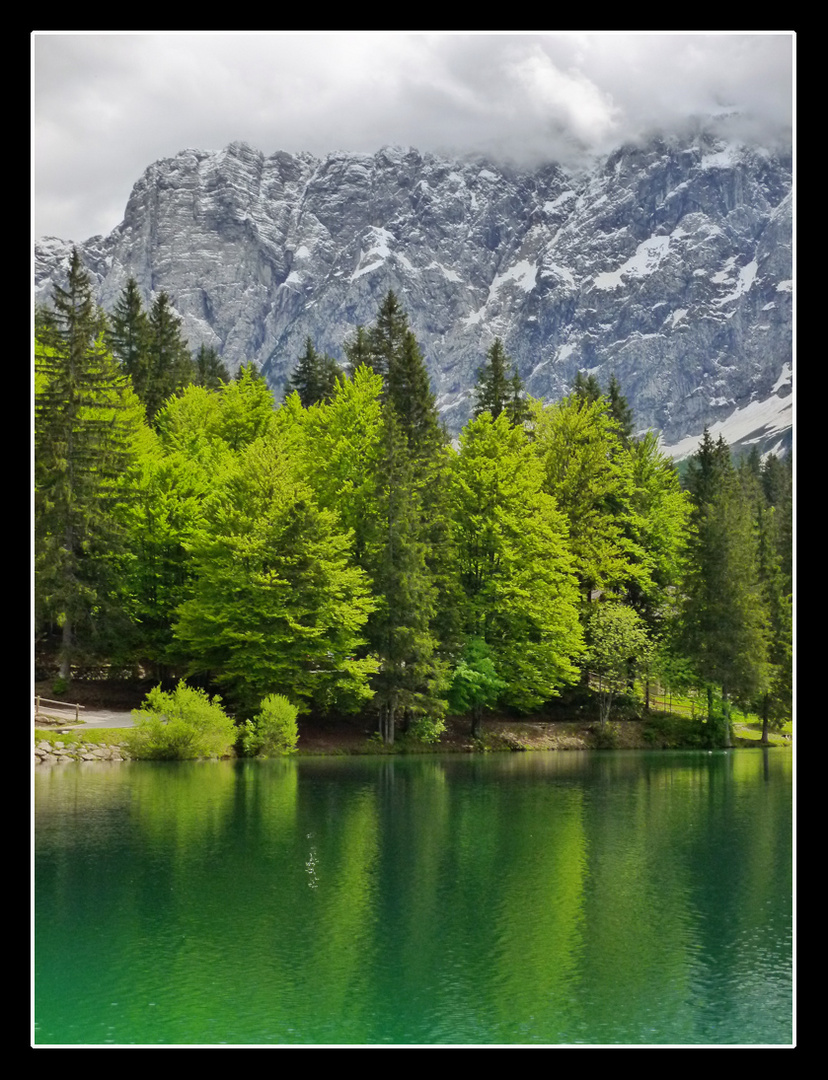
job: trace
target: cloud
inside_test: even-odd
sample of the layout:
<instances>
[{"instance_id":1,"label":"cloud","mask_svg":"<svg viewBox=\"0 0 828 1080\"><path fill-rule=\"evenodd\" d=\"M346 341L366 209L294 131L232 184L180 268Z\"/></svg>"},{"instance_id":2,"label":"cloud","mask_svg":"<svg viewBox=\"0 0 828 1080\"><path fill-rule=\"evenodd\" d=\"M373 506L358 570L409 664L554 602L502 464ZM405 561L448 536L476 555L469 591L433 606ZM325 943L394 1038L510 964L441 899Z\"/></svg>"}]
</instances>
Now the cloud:
<instances>
[{"instance_id":1,"label":"cloud","mask_svg":"<svg viewBox=\"0 0 828 1080\"><path fill-rule=\"evenodd\" d=\"M391 142L437 153L493 155L525 163L547 160L575 161L579 155L601 153L655 129L673 129L690 117L730 112L733 129L755 139L791 138L793 37L785 34L412 34L372 32L267 33L39 34L34 37L34 107L35 235L53 234L76 240L110 230L121 220L131 186L149 164L186 148L219 149L235 140L245 140L266 153L306 150L318 155L341 150L370 153Z\"/></svg>"}]
</instances>

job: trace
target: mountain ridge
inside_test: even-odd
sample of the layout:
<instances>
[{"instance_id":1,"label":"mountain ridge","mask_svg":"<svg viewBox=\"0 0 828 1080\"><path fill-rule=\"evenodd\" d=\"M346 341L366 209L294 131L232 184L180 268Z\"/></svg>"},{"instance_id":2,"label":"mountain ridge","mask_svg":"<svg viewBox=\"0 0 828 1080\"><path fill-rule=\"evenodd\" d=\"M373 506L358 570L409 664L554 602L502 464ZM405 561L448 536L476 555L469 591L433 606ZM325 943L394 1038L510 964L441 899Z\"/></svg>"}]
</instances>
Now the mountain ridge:
<instances>
[{"instance_id":1,"label":"mountain ridge","mask_svg":"<svg viewBox=\"0 0 828 1080\"><path fill-rule=\"evenodd\" d=\"M342 359L343 344L359 324L370 323L389 288L398 293L425 356L439 408L454 433L469 415L476 372L495 336L501 337L530 394L551 401L567 392L578 370L592 371L603 386L615 374L641 428L654 428L679 457L706 426L724 431L730 443L758 441L762 450L784 451L791 441L792 335L792 172L790 155L699 135L691 139L656 138L642 145L620 147L588 167L573 169L552 163L529 169L421 153L410 147L386 147L374 154L265 154L239 141L217 151L188 149L149 165L133 187L122 222L112 232L77 245L47 237L36 243L35 296L45 301L73 246L78 246L100 304L110 311L129 277L135 278L147 304L161 289L168 293L193 350L203 343L217 347L231 371L253 359L278 396L310 335L317 349Z\"/></svg>"}]
</instances>

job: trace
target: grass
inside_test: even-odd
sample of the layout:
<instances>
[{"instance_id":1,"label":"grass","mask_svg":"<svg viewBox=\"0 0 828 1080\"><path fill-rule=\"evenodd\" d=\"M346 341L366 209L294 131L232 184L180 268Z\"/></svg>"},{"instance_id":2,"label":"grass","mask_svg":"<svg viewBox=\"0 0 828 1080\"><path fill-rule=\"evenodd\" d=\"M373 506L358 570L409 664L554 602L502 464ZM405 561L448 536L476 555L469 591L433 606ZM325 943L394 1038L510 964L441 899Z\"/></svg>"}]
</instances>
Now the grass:
<instances>
[{"instance_id":1,"label":"grass","mask_svg":"<svg viewBox=\"0 0 828 1080\"><path fill-rule=\"evenodd\" d=\"M119 745L123 743L129 730L125 728L99 728L86 731L76 729L65 733L59 733L55 730L38 727L35 731L35 743L44 740L54 743L61 740L66 747L77 745L91 744L106 745Z\"/></svg>"}]
</instances>

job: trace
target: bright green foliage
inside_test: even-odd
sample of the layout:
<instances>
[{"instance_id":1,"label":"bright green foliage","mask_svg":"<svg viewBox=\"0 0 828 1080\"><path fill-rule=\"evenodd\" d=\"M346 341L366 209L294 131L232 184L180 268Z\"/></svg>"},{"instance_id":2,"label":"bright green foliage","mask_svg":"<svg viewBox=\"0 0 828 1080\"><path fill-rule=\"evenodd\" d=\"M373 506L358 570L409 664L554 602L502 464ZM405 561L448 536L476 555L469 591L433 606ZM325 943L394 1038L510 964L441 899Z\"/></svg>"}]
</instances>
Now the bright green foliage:
<instances>
[{"instance_id":1,"label":"bright green foliage","mask_svg":"<svg viewBox=\"0 0 828 1080\"><path fill-rule=\"evenodd\" d=\"M365 621L374 607L364 573L351 563L351 541L333 512L319 508L309 487L296 473L276 439L272 436L251 444L216 485L205 501L205 524L191 543L196 578L192 598L181 606L174 636L190 657L190 671L209 673L228 688L244 711L276 688L301 706L355 708L372 696L367 680L377 666L371 658L361 659Z\"/></svg>"},{"instance_id":2,"label":"bright green foliage","mask_svg":"<svg viewBox=\"0 0 828 1080\"><path fill-rule=\"evenodd\" d=\"M602 727L609 718L614 698L623 691L640 666L646 666L653 651L644 622L636 612L628 606L612 602L593 604L587 627L588 648L586 662L589 668L599 679L599 698L600 718Z\"/></svg>"},{"instance_id":3,"label":"bright green foliage","mask_svg":"<svg viewBox=\"0 0 828 1080\"><path fill-rule=\"evenodd\" d=\"M472 715L472 738L480 737L482 717L484 709L494 706L504 692L508 689L507 685L498 675L488 647L483 639L474 637L469 640L453 673L448 695L449 707L453 713Z\"/></svg>"},{"instance_id":4,"label":"bright green foliage","mask_svg":"<svg viewBox=\"0 0 828 1080\"><path fill-rule=\"evenodd\" d=\"M320 402L330 400L336 389L338 379L343 373L332 357L315 352L311 337L307 336L305 350L288 381L286 392L286 397L293 393L297 393L303 407L307 408Z\"/></svg>"},{"instance_id":5,"label":"bright green foliage","mask_svg":"<svg viewBox=\"0 0 828 1080\"><path fill-rule=\"evenodd\" d=\"M74 250L66 289L55 289L54 309L41 325L36 345L35 448L35 602L39 626L56 625L61 629L60 674L68 680L72 664L83 654L105 654L125 631L125 607L120 586L124 540L118 512L124 496L124 479L132 466L141 429L140 411L125 376L120 373L102 338L103 318L93 304L89 278Z\"/></svg>"},{"instance_id":6,"label":"bright green foliage","mask_svg":"<svg viewBox=\"0 0 828 1080\"><path fill-rule=\"evenodd\" d=\"M262 700L260 710L252 720L245 721L242 743L246 755L266 757L283 756L295 752L299 736L297 721L298 709L284 696L272 693Z\"/></svg>"},{"instance_id":7,"label":"bright green foliage","mask_svg":"<svg viewBox=\"0 0 828 1080\"><path fill-rule=\"evenodd\" d=\"M644 618L652 633L659 634L672 613L675 590L683 577L689 539L691 500L681 488L677 473L671 461L659 451L656 435L648 431L639 441L630 443L626 451L632 466L633 491L629 524L637 552L641 553L640 571L628 581L628 601Z\"/></svg>"},{"instance_id":8,"label":"bright green foliage","mask_svg":"<svg viewBox=\"0 0 828 1080\"><path fill-rule=\"evenodd\" d=\"M568 518L571 546L580 582L581 596L586 602L595 589L611 595L623 595L635 584L644 589L650 587L646 555L636 537L642 526L636 519L633 460L624 452L606 401L601 397L593 401L574 395L548 407L532 402L533 442L545 472L545 490L555 498L558 507Z\"/></svg>"},{"instance_id":9,"label":"bright green foliage","mask_svg":"<svg viewBox=\"0 0 828 1080\"><path fill-rule=\"evenodd\" d=\"M340 380L330 401L304 409L297 395L291 395L276 415L280 439L313 489L320 508L336 511L345 529L353 531L355 560L361 565L369 538L377 529L375 487L380 450L382 415L380 400L382 389L382 378L365 367L360 367L352 377Z\"/></svg>"},{"instance_id":10,"label":"bright green foliage","mask_svg":"<svg viewBox=\"0 0 828 1080\"><path fill-rule=\"evenodd\" d=\"M502 699L520 709L531 710L558 693L560 687L578 678L574 661L583 646L577 611L577 592L565 520L543 488L543 470L522 429L512 428L505 413L494 422L487 412L465 427L452 468L454 529L460 580L463 592L462 613L466 636L484 639L499 675L508 685Z\"/></svg>"},{"instance_id":11,"label":"bright green foliage","mask_svg":"<svg viewBox=\"0 0 828 1080\"><path fill-rule=\"evenodd\" d=\"M137 758L173 760L230 756L237 732L234 720L225 713L218 696L211 699L205 691L189 686L181 680L172 692L164 692L159 685L149 692L141 709L133 711L135 725L124 738L124 743L130 755Z\"/></svg>"}]
</instances>

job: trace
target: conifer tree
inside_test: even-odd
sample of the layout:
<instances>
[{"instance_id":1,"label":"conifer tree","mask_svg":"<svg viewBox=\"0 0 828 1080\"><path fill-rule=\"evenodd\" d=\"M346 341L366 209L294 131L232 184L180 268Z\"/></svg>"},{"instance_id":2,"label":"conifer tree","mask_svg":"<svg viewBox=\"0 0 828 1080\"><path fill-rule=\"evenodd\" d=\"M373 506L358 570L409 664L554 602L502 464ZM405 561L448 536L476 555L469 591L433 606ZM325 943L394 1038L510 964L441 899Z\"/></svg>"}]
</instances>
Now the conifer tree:
<instances>
[{"instance_id":1,"label":"conifer tree","mask_svg":"<svg viewBox=\"0 0 828 1080\"><path fill-rule=\"evenodd\" d=\"M512 363L506 354L501 340L498 336L489 348L484 365L478 369L476 386L474 391L475 401L473 415L475 419L485 412L489 412L493 419L497 419L501 412L506 409L513 395L514 388L507 372Z\"/></svg>"},{"instance_id":2,"label":"conifer tree","mask_svg":"<svg viewBox=\"0 0 828 1080\"><path fill-rule=\"evenodd\" d=\"M513 426L520 425L529 418L529 410L522 381L515 365L505 352L501 339L498 337L488 349L485 364L478 369L473 415L475 419L485 411L490 413L495 420L502 412L506 412Z\"/></svg>"},{"instance_id":3,"label":"conifer tree","mask_svg":"<svg viewBox=\"0 0 828 1080\"><path fill-rule=\"evenodd\" d=\"M622 391L614 373L611 377L605 397L608 401L610 414L613 420L622 443L626 448L630 445L634 430L634 422L633 413L626 398L622 393Z\"/></svg>"},{"instance_id":4,"label":"conifer tree","mask_svg":"<svg viewBox=\"0 0 828 1080\"><path fill-rule=\"evenodd\" d=\"M305 349L287 383L286 396L294 392L298 393L302 405L306 408L323 401L329 401L336 388L337 380L343 373L332 357L317 352L309 335L306 339Z\"/></svg>"},{"instance_id":5,"label":"conifer tree","mask_svg":"<svg viewBox=\"0 0 828 1080\"><path fill-rule=\"evenodd\" d=\"M118 557L122 549L121 529L114 511L120 499L122 479L131 464L140 421L125 375L121 375L103 340L104 318L93 302L90 280L75 248L72 255L66 287L55 287L52 310L40 327L36 344L37 392L35 402L35 582L38 617L61 627L59 668L61 677L69 679L72 667L80 652L106 649L113 641L100 640L112 630L124 607L119 601Z\"/></svg>"},{"instance_id":6,"label":"conifer tree","mask_svg":"<svg viewBox=\"0 0 828 1080\"><path fill-rule=\"evenodd\" d=\"M109 320L107 339L113 355L120 363L136 387L145 377L145 370L148 362L149 324L138 285L134 278L130 278L116 303Z\"/></svg>"},{"instance_id":7,"label":"conifer tree","mask_svg":"<svg viewBox=\"0 0 828 1080\"><path fill-rule=\"evenodd\" d=\"M380 732L386 744L393 744L397 725L404 715L412 713L439 715L445 708L443 692L446 681L445 667L438 658L438 641L432 630L437 594L434 578L428 567L423 518L422 489L417 480L405 433L393 406L387 401L383 407L382 425L376 474L374 532L365 549L363 563L373 582L378 608L370 617L366 629L370 650L380 660L380 668L373 681L379 715Z\"/></svg>"},{"instance_id":8,"label":"conifer tree","mask_svg":"<svg viewBox=\"0 0 828 1080\"><path fill-rule=\"evenodd\" d=\"M593 403L599 400L603 396L601 390L600 386L595 376L590 373L586 374L579 370L573 384L572 393L580 403Z\"/></svg>"},{"instance_id":9,"label":"conifer tree","mask_svg":"<svg viewBox=\"0 0 828 1080\"><path fill-rule=\"evenodd\" d=\"M148 319L148 342L145 367L138 377L136 391L145 404L148 419L152 424L167 399L183 390L194 378L193 362L181 329L181 319L174 314L168 294L162 291L153 303Z\"/></svg>"},{"instance_id":10,"label":"conifer tree","mask_svg":"<svg viewBox=\"0 0 828 1080\"><path fill-rule=\"evenodd\" d=\"M230 377L226 367L216 349L212 346L207 346L202 343L194 357L193 366L193 383L210 390L216 390L230 382Z\"/></svg>"},{"instance_id":11,"label":"conifer tree","mask_svg":"<svg viewBox=\"0 0 828 1080\"><path fill-rule=\"evenodd\" d=\"M715 445L707 432L687 472L693 491L694 530L683 594L681 641L685 655L691 659L699 676L707 683L709 712L712 708L712 685L720 686L725 710L724 723L725 745L731 745L727 703L732 698L748 705L766 691L770 677L768 649L767 612L760 579L757 535L752 507L733 467L728 448L721 438Z\"/></svg>"}]
</instances>

